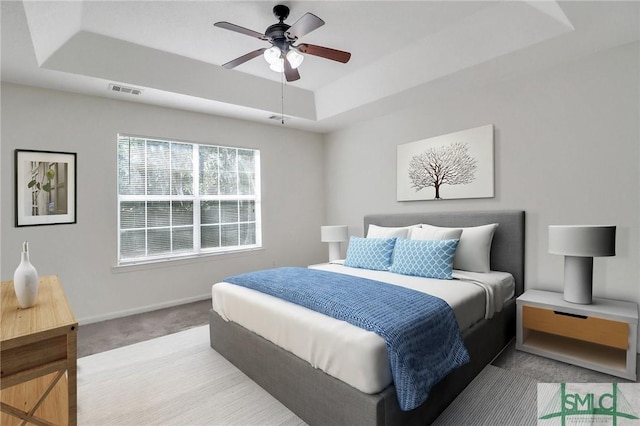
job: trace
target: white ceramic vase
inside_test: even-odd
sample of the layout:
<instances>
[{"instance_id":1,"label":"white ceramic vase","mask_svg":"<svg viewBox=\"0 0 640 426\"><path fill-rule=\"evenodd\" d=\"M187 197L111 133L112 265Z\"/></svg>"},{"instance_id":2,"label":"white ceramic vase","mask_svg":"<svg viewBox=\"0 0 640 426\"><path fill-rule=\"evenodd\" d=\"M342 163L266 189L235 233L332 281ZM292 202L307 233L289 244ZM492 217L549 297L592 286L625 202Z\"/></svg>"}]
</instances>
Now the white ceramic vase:
<instances>
[{"instance_id":1,"label":"white ceramic vase","mask_svg":"<svg viewBox=\"0 0 640 426\"><path fill-rule=\"evenodd\" d=\"M14 273L14 288L19 304L21 308L28 308L34 305L36 301L38 290L38 275L34 266L30 263L29 258L28 244L25 240L23 244L23 250L21 254L21 261Z\"/></svg>"}]
</instances>

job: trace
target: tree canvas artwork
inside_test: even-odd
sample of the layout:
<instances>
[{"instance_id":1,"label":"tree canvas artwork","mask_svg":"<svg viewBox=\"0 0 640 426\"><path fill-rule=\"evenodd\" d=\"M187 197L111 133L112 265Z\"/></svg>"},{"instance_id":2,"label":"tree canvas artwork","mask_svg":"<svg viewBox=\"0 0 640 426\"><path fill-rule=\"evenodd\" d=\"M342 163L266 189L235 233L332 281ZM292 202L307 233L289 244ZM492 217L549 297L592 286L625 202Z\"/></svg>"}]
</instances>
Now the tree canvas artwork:
<instances>
[{"instance_id":1,"label":"tree canvas artwork","mask_svg":"<svg viewBox=\"0 0 640 426\"><path fill-rule=\"evenodd\" d=\"M426 200L439 200L469 198L488 198L494 196L493 168L493 124L478 127L397 146L397 201Z\"/></svg>"}]
</instances>

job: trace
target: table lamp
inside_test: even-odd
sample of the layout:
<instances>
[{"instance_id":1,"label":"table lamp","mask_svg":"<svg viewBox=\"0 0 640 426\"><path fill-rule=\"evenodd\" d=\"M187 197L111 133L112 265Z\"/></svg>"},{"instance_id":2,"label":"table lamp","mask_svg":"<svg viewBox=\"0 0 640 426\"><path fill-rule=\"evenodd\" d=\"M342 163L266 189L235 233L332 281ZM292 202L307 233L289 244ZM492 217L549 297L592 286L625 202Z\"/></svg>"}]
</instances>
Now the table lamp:
<instances>
[{"instance_id":1,"label":"table lamp","mask_svg":"<svg viewBox=\"0 0 640 426\"><path fill-rule=\"evenodd\" d=\"M340 243L348 240L348 225L336 225L334 226L321 226L321 242L329 242L329 261L331 262L340 259L341 255L340 247Z\"/></svg>"},{"instance_id":2,"label":"table lamp","mask_svg":"<svg viewBox=\"0 0 640 426\"><path fill-rule=\"evenodd\" d=\"M549 253L564 255L564 300L571 303L584 304L592 304L593 257L610 256L615 256L615 244L616 226L561 225L563 226L549 226L549 240L548 247Z\"/></svg>"}]
</instances>

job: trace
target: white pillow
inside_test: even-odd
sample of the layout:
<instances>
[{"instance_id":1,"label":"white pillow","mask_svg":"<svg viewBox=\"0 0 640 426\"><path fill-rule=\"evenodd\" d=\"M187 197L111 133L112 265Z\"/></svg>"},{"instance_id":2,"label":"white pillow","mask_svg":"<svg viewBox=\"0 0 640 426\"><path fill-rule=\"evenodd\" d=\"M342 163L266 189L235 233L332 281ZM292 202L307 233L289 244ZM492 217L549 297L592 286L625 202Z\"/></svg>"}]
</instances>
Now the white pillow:
<instances>
[{"instance_id":1,"label":"white pillow","mask_svg":"<svg viewBox=\"0 0 640 426\"><path fill-rule=\"evenodd\" d=\"M445 240L460 239L461 235L463 231L462 228L446 228L438 227L430 225L423 225L419 228L414 228L411 233L410 239L417 240Z\"/></svg>"},{"instance_id":2,"label":"white pillow","mask_svg":"<svg viewBox=\"0 0 640 426\"><path fill-rule=\"evenodd\" d=\"M409 238L410 231L419 225L408 226L402 227L385 227L369 224L368 231L366 237L369 238L390 238L394 237L399 238Z\"/></svg>"},{"instance_id":3,"label":"white pillow","mask_svg":"<svg viewBox=\"0 0 640 426\"><path fill-rule=\"evenodd\" d=\"M450 235L446 231L454 232L462 229L457 248L453 266L454 269L475 272L480 272L485 273L490 271L490 253L493 236L498 225L498 223L472 227L454 228L439 227L423 224L421 229L425 230L432 235ZM417 235L418 230L411 235ZM452 239L450 238L440 238L443 239Z\"/></svg>"}]
</instances>

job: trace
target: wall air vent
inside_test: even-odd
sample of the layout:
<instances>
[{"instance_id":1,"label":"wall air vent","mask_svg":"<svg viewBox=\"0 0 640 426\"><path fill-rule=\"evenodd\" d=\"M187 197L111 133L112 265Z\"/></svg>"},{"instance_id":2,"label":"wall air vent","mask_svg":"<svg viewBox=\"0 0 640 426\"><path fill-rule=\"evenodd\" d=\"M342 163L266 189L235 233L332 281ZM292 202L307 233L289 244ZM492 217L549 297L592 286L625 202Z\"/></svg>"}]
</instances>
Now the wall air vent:
<instances>
[{"instance_id":1,"label":"wall air vent","mask_svg":"<svg viewBox=\"0 0 640 426\"><path fill-rule=\"evenodd\" d=\"M109 89L110 91L122 93L134 95L139 95L142 93L142 89L134 88L116 84L109 84Z\"/></svg>"}]
</instances>

